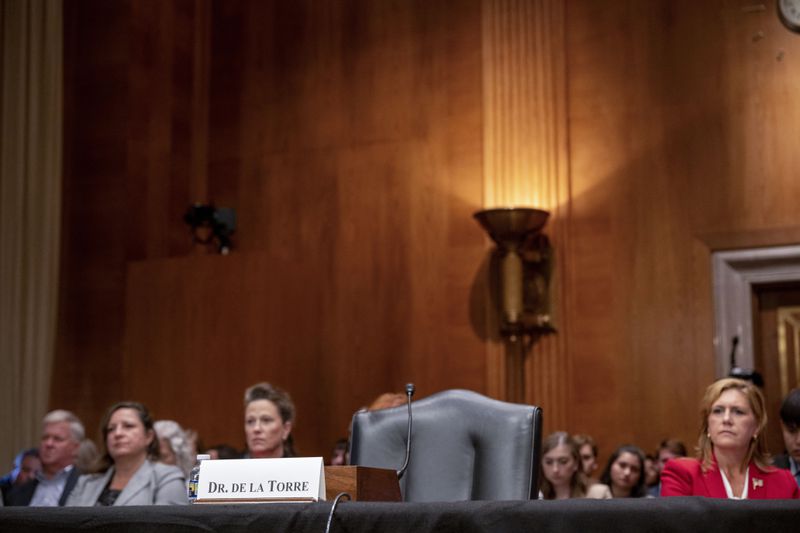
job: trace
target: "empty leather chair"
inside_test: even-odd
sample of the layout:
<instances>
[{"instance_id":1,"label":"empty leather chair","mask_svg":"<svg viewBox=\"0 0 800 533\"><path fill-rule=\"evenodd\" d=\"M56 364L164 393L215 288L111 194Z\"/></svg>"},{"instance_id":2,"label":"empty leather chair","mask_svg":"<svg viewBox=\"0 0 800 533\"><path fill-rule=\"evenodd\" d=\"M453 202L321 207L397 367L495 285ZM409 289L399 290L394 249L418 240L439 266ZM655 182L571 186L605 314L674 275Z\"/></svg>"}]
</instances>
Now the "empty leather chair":
<instances>
[{"instance_id":1,"label":"empty leather chair","mask_svg":"<svg viewBox=\"0 0 800 533\"><path fill-rule=\"evenodd\" d=\"M536 498L538 494L538 476L540 459L542 412L540 407L503 402L466 390L447 390L412 403L413 422L411 455L407 470L401 481L401 489L405 501L520 500ZM407 430L407 406L381 410L357 412L353 418L351 441L351 464L394 469L401 467L405 457Z\"/></svg>"}]
</instances>

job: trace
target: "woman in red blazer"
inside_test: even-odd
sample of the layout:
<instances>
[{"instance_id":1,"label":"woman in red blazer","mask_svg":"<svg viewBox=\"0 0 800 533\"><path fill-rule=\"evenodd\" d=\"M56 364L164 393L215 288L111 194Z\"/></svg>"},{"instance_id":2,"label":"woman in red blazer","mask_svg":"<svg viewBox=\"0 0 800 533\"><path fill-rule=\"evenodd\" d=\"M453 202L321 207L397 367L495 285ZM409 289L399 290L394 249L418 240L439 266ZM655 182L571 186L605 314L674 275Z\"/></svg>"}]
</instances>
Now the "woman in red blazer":
<instances>
[{"instance_id":1,"label":"woman in red blazer","mask_svg":"<svg viewBox=\"0 0 800 533\"><path fill-rule=\"evenodd\" d=\"M764 398L759 389L751 383L740 379L726 378L713 383L706 391L701 407L702 421L698 447L699 459L682 458L669 460L661 474L662 496L700 496L737 499L800 499L800 489L789 471L777 469L770 465L763 431L767 421Z\"/></svg>"}]
</instances>

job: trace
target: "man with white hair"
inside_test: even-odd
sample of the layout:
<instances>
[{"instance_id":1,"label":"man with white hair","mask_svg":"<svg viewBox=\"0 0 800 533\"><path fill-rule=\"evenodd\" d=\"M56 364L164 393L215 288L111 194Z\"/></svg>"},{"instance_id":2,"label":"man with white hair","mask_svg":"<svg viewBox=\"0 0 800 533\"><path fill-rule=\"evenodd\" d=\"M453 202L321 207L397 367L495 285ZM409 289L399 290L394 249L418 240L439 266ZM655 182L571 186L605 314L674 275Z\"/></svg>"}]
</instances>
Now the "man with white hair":
<instances>
[{"instance_id":1,"label":"man with white hair","mask_svg":"<svg viewBox=\"0 0 800 533\"><path fill-rule=\"evenodd\" d=\"M9 506L63 506L70 492L76 483L80 473L74 465L80 444L85 434L83 425L74 413L64 410L55 410L44 416L42 423L43 428L39 451L42 468L35 478L29 482L13 488L7 495L5 504Z\"/></svg>"}]
</instances>

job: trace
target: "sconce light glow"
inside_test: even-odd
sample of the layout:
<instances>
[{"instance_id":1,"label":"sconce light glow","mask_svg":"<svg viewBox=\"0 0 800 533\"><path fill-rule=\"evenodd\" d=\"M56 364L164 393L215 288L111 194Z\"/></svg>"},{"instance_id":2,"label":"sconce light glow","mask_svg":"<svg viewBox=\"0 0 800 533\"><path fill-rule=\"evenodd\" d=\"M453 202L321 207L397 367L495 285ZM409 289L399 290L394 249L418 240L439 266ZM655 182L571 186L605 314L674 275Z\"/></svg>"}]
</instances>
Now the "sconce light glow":
<instances>
[{"instance_id":1,"label":"sconce light glow","mask_svg":"<svg viewBox=\"0 0 800 533\"><path fill-rule=\"evenodd\" d=\"M549 333L555 331L550 322L548 289L551 265L551 251L548 239L541 232L549 217L549 212L538 209L523 207L489 209L476 212L474 216L496 244L501 255L499 273L501 297L499 298L503 321L501 333L514 339L520 335Z\"/></svg>"}]
</instances>

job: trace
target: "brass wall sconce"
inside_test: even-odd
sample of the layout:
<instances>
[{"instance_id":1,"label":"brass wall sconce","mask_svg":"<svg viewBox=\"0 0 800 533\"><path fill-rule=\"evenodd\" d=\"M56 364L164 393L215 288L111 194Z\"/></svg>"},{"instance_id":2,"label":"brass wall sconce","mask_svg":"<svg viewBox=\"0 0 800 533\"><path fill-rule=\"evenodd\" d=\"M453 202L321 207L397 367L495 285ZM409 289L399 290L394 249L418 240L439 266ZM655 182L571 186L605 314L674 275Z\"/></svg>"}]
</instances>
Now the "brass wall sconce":
<instances>
[{"instance_id":1,"label":"brass wall sconce","mask_svg":"<svg viewBox=\"0 0 800 533\"><path fill-rule=\"evenodd\" d=\"M493 285L498 289L493 299L497 302L502 319L500 333L512 342L526 336L533 341L541 335L554 332L550 309L549 284L552 267L552 250L548 237L541 232L549 217L548 211L531 208L495 208L476 212L474 216L497 245L489 272L496 281Z\"/></svg>"}]
</instances>

